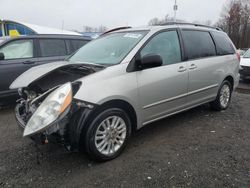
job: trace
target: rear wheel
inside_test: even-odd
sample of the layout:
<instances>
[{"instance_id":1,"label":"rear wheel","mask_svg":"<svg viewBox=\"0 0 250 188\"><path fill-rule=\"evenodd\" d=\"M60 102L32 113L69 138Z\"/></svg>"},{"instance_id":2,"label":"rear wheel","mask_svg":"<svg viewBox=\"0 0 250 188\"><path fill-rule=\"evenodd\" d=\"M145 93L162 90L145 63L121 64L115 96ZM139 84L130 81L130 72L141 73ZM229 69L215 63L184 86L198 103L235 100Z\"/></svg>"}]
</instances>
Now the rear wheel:
<instances>
[{"instance_id":1,"label":"rear wheel","mask_svg":"<svg viewBox=\"0 0 250 188\"><path fill-rule=\"evenodd\" d=\"M230 82L226 80L221 84L221 86L218 92L216 99L212 102L210 104L212 108L213 109L219 111L224 110L228 108L231 100L232 90L232 86Z\"/></svg>"},{"instance_id":2,"label":"rear wheel","mask_svg":"<svg viewBox=\"0 0 250 188\"><path fill-rule=\"evenodd\" d=\"M117 108L113 108L105 110L99 114L94 119L90 124L85 135L85 148L87 153L92 159L100 161L105 161L113 159L117 157L122 151L125 147L128 141L131 134L131 122L128 115L124 110Z\"/></svg>"}]
</instances>

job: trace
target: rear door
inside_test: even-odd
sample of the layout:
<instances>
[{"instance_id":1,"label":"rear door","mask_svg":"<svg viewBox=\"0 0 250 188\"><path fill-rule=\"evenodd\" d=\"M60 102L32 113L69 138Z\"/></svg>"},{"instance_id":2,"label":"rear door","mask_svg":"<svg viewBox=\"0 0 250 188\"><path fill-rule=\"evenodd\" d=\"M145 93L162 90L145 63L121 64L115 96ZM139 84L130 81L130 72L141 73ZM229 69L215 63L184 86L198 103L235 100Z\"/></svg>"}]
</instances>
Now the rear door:
<instances>
[{"instance_id":1,"label":"rear door","mask_svg":"<svg viewBox=\"0 0 250 188\"><path fill-rule=\"evenodd\" d=\"M208 31L188 30L182 30L182 34L184 42L186 52L188 60L187 64L189 72L188 95L188 105L191 106L197 105L212 99L216 96L220 80L221 64L216 54L216 50L215 45L210 33Z\"/></svg>"},{"instance_id":2,"label":"rear door","mask_svg":"<svg viewBox=\"0 0 250 188\"><path fill-rule=\"evenodd\" d=\"M5 95L9 95L11 92L9 89L10 84L21 74L25 71L34 66L37 59L35 56L35 50L34 43L33 39L19 39L17 40L11 41L0 48L0 52L4 53L5 58L4 60L0 60L0 94L1 96Z\"/></svg>"},{"instance_id":3,"label":"rear door","mask_svg":"<svg viewBox=\"0 0 250 188\"><path fill-rule=\"evenodd\" d=\"M67 57L68 54L65 40L63 39L44 38L37 39L38 41L38 48L39 64L47 63L52 62L63 60Z\"/></svg>"}]
</instances>

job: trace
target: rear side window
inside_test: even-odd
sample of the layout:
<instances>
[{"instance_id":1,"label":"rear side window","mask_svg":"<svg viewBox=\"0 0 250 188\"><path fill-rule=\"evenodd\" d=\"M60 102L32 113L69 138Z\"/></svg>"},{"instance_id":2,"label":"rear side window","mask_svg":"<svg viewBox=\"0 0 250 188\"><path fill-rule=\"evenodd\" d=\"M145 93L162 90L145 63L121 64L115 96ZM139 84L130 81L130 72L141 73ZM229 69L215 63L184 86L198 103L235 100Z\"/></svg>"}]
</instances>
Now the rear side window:
<instances>
[{"instance_id":1,"label":"rear side window","mask_svg":"<svg viewBox=\"0 0 250 188\"><path fill-rule=\"evenodd\" d=\"M195 59L207 57L214 56L216 55L216 51L214 43L211 36L210 36L209 32L203 31L198 31L184 30L182 32L186 50L188 55L188 59Z\"/></svg>"},{"instance_id":2,"label":"rear side window","mask_svg":"<svg viewBox=\"0 0 250 188\"><path fill-rule=\"evenodd\" d=\"M216 44L217 50L218 55L223 55L234 54L235 52L234 48L230 40L226 34L219 32L213 32L213 36Z\"/></svg>"},{"instance_id":3,"label":"rear side window","mask_svg":"<svg viewBox=\"0 0 250 188\"><path fill-rule=\"evenodd\" d=\"M70 49L71 53L72 53L79 49L80 48L88 42L89 41L81 40L70 40L71 46L71 51Z\"/></svg>"},{"instance_id":4,"label":"rear side window","mask_svg":"<svg viewBox=\"0 0 250 188\"><path fill-rule=\"evenodd\" d=\"M41 55L42 57L46 57L61 56L65 56L67 53L66 48L65 41L60 39L41 39L39 40L40 45Z\"/></svg>"}]
</instances>

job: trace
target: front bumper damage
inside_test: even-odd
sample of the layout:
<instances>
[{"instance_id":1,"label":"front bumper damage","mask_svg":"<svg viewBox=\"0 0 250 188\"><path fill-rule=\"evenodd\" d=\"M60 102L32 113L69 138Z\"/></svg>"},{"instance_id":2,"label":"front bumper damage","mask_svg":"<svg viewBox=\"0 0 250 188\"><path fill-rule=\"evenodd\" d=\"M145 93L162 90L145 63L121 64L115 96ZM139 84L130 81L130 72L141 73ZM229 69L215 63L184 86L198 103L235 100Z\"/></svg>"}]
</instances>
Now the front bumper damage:
<instances>
[{"instance_id":1,"label":"front bumper damage","mask_svg":"<svg viewBox=\"0 0 250 188\"><path fill-rule=\"evenodd\" d=\"M93 108L89 108L89 106L85 105L87 103L77 100L73 100L71 105L57 120L47 127L44 131L31 136L29 137L38 144L43 144L54 143L62 145L68 150L72 151L73 150L78 150L82 132L87 123L87 121L90 116L95 109L97 105L91 104ZM27 105L28 106L26 101L22 101L16 106L15 111L16 120L19 127L23 132L28 121L36 109L31 110L27 109Z\"/></svg>"},{"instance_id":2,"label":"front bumper damage","mask_svg":"<svg viewBox=\"0 0 250 188\"><path fill-rule=\"evenodd\" d=\"M67 146L68 145L67 140L67 124L69 123L70 119L71 109L68 109L61 117L50 125L49 125L47 129L30 137L33 140L38 144L46 144L51 142L54 143L58 143L63 144ZM31 113L27 113L25 110L25 105L24 103L22 104L18 104L15 109L15 112L16 120L20 129L23 131L29 119L32 115Z\"/></svg>"}]
</instances>

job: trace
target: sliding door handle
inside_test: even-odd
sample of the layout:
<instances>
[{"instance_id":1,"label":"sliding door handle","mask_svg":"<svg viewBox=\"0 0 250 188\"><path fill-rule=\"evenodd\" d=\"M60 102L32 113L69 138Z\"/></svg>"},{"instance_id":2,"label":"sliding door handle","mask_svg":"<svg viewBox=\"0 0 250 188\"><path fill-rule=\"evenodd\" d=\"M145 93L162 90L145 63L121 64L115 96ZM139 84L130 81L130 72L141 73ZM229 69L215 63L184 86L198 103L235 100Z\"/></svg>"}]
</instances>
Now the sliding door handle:
<instances>
[{"instance_id":1,"label":"sliding door handle","mask_svg":"<svg viewBox=\"0 0 250 188\"><path fill-rule=\"evenodd\" d=\"M189 68L191 70L196 69L198 67L194 64L191 64Z\"/></svg>"}]
</instances>

